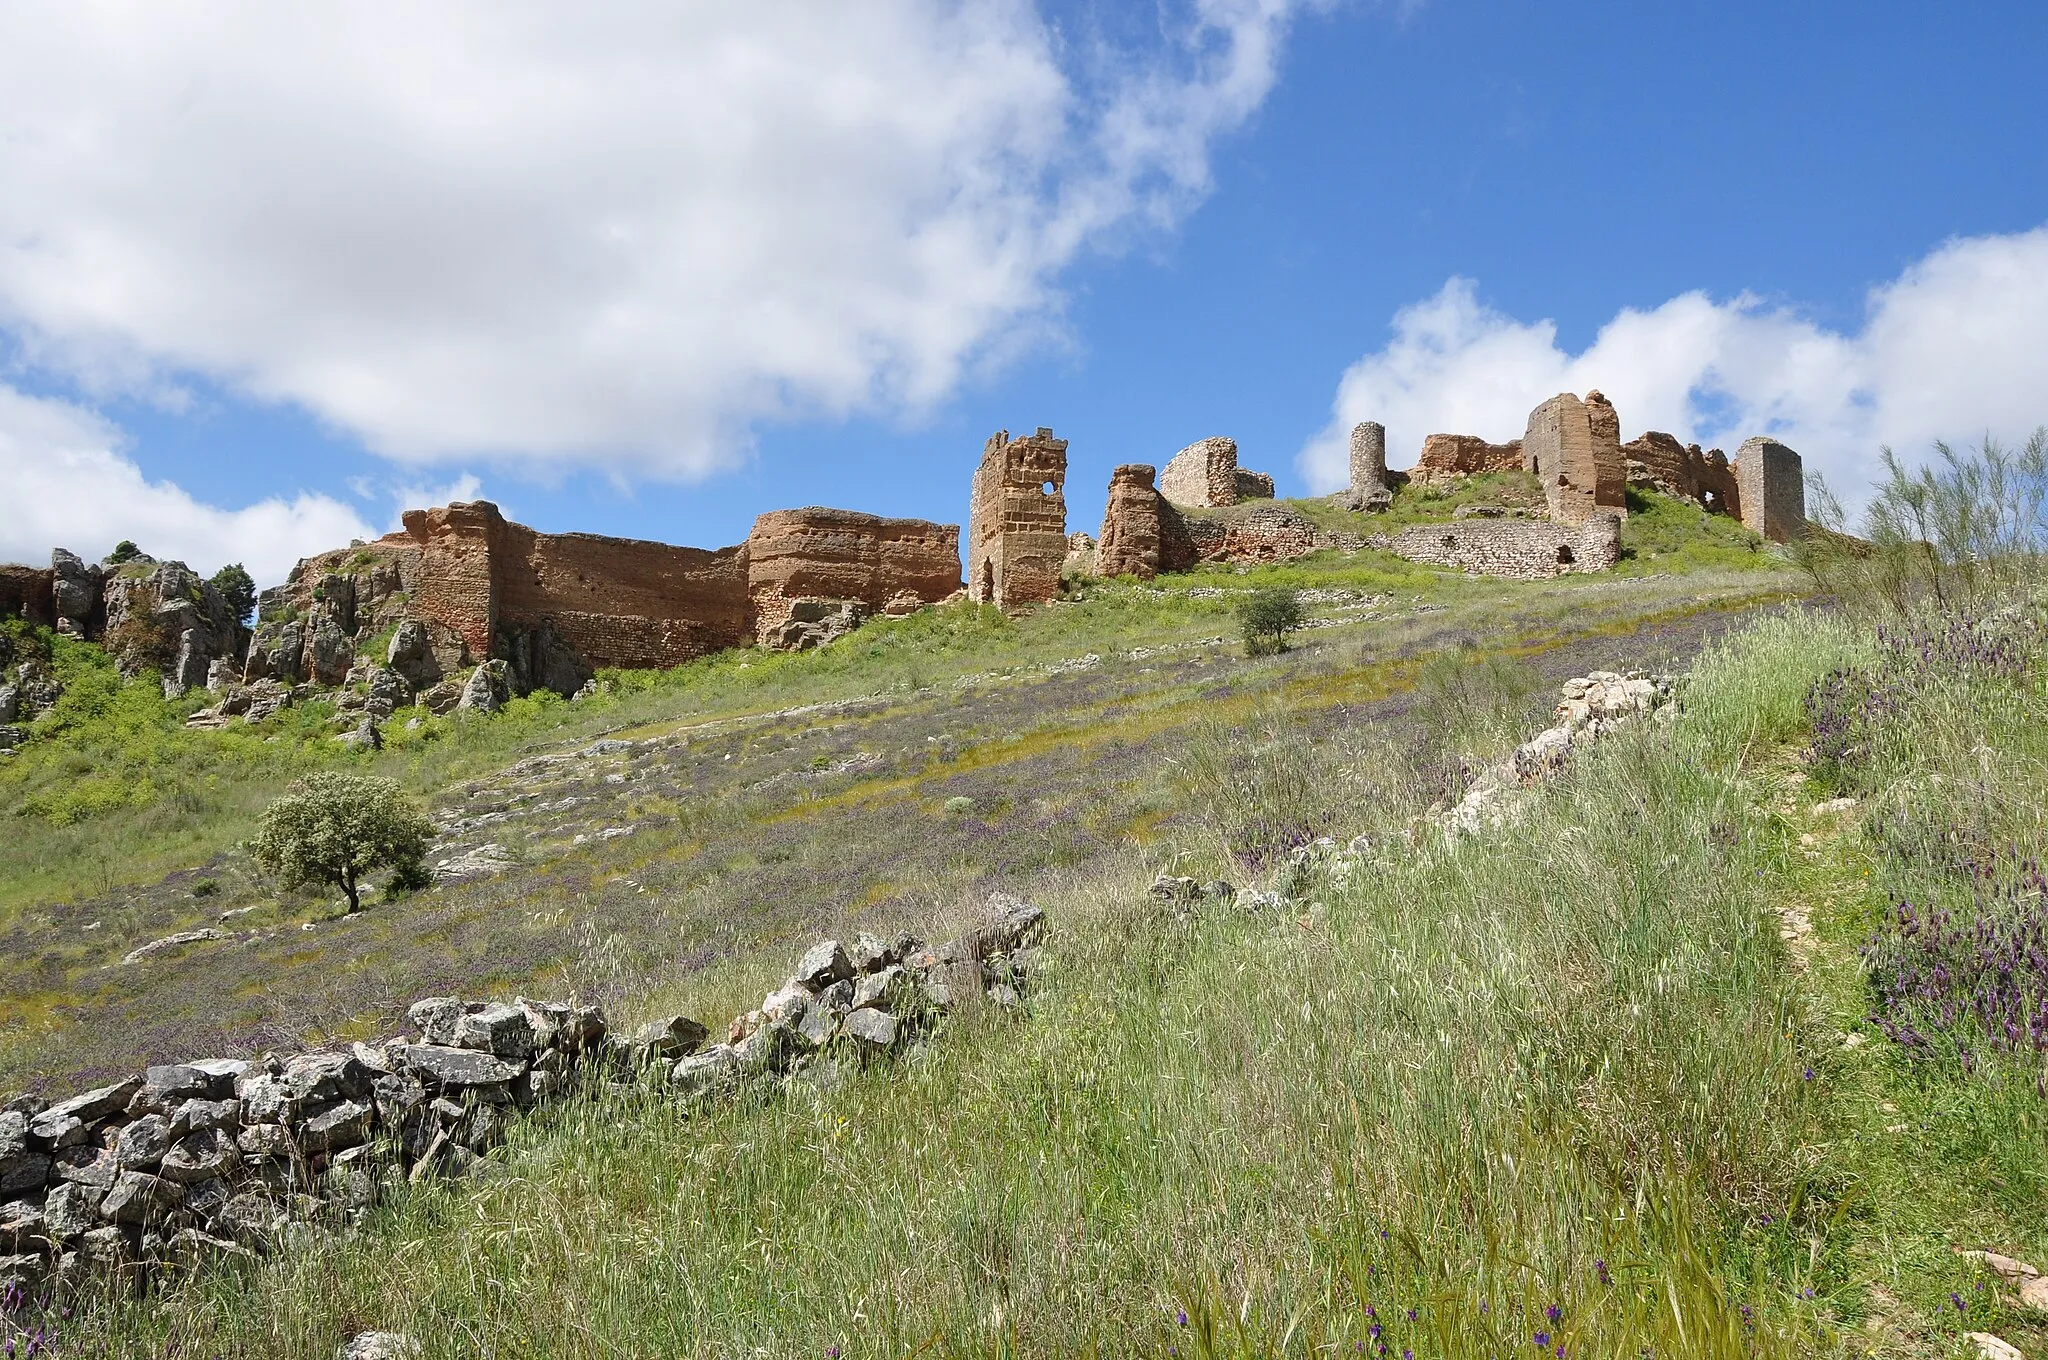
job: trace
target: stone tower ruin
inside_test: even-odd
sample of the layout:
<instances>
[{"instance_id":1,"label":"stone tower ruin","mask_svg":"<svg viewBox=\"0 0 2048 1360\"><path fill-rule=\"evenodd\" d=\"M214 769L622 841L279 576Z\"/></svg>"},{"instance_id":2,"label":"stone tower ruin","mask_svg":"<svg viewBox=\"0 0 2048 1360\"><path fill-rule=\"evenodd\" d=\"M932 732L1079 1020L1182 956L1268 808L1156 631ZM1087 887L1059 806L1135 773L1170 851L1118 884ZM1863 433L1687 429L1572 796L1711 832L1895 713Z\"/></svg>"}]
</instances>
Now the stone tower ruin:
<instances>
[{"instance_id":1,"label":"stone tower ruin","mask_svg":"<svg viewBox=\"0 0 2048 1360\"><path fill-rule=\"evenodd\" d=\"M1391 504L1392 494L1387 477L1384 426L1378 422L1364 420L1354 426L1350 436L1348 507L1353 510L1382 510Z\"/></svg>"},{"instance_id":2,"label":"stone tower ruin","mask_svg":"<svg viewBox=\"0 0 2048 1360\"><path fill-rule=\"evenodd\" d=\"M1740 519L1745 526L1769 541L1786 542L1802 533L1805 528L1803 466L1800 455L1788 447L1765 436L1750 437L1739 448L1733 465Z\"/></svg>"},{"instance_id":3,"label":"stone tower ruin","mask_svg":"<svg viewBox=\"0 0 2048 1360\"><path fill-rule=\"evenodd\" d=\"M972 484L967 550L967 592L972 602L1009 607L1043 602L1056 598L1067 545L1064 487L1068 442L1054 437L1050 427L1038 427L1034 435L1011 439L1005 430L990 436Z\"/></svg>"},{"instance_id":4,"label":"stone tower ruin","mask_svg":"<svg viewBox=\"0 0 2048 1360\"><path fill-rule=\"evenodd\" d=\"M1522 444L1523 467L1538 476L1544 488L1552 522L1576 526L1602 510L1626 514L1626 466L1620 450L1618 417L1611 403L1595 390L1583 402L1572 393L1561 393L1532 410Z\"/></svg>"}]
</instances>

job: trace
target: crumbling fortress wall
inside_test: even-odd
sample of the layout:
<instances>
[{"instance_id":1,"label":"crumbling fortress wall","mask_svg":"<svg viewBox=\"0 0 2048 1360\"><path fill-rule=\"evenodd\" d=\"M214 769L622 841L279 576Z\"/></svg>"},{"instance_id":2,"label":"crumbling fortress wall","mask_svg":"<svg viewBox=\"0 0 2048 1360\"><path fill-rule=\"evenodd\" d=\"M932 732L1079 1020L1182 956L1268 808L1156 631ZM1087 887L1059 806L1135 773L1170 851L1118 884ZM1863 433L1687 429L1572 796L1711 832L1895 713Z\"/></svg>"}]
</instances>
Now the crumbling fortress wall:
<instances>
[{"instance_id":1,"label":"crumbling fortress wall","mask_svg":"<svg viewBox=\"0 0 2048 1360\"><path fill-rule=\"evenodd\" d=\"M754 640L764 645L803 646L810 625L823 624L832 616L851 620L878 613L899 615L954 595L960 588L959 527L911 519L893 519L852 511L809 507L768 513L757 518L746 545L748 606Z\"/></svg>"},{"instance_id":2,"label":"crumbling fortress wall","mask_svg":"<svg viewBox=\"0 0 2048 1360\"><path fill-rule=\"evenodd\" d=\"M1739 517L1739 493L1731 464L1721 449L1703 452L1698 445L1682 446L1676 438L1664 432L1650 431L1621 446L1628 484L1649 487L1663 494L1693 501L1710 511Z\"/></svg>"},{"instance_id":3,"label":"crumbling fortress wall","mask_svg":"<svg viewBox=\"0 0 2048 1360\"><path fill-rule=\"evenodd\" d=\"M1523 470L1524 465L1522 440L1514 440L1504 444L1494 444L1476 436L1437 433L1428 436L1409 476L1416 484L1444 486L1470 476Z\"/></svg>"},{"instance_id":4,"label":"crumbling fortress wall","mask_svg":"<svg viewBox=\"0 0 2048 1360\"><path fill-rule=\"evenodd\" d=\"M1572 393L1562 393L1539 405L1531 414L1522 444L1524 467L1542 481L1552 521L1575 526L1601 511L1626 514L1625 468L1620 449L1618 418L1611 404L1598 391L1591 391L1584 402Z\"/></svg>"},{"instance_id":5,"label":"crumbling fortress wall","mask_svg":"<svg viewBox=\"0 0 2048 1360\"><path fill-rule=\"evenodd\" d=\"M1148 580L1164 570L1178 569L1164 564L1163 540L1169 532L1168 520L1178 527L1180 517L1154 487L1155 469L1149 464L1124 464L1113 469L1104 519L1096 547L1096 574L1104 577L1131 576Z\"/></svg>"},{"instance_id":6,"label":"crumbling fortress wall","mask_svg":"<svg viewBox=\"0 0 2048 1360\"><path fill-rule=\"evenodd\" d=\"M990 436L972 482L967 553L967 593L973 602L1009 607L1045 602L1057 597L1067 546L1064 488L1068 445L1047 427L1038 427L1034 434L1012 440L1006 430Z\"/></svg>"},{"instance_id":7,"label":"crumbling fortress wall","mask_svg":"<svg viewBox=\"0 0 2048 1360\"><path fill-rule=\"evenodd\" d=\"M1467 519L1448 524L1415 526L1393 537L1389 549L1407 560L1455 568L1466 572L1524 580L1540 580L1564 574L1606 571L1619 562L1620 519L1602 512L1574 526L1516 519Z\"/></svg>"},{"instance_id":8,"label":"crumbling fortress wall","mask_svg":"<svg viewBox=\"0 0 2048 1360\"><path fill-rule=\"evenodd\" d=\"M1209 508L1226 507L1251 499L1273 499L1276 490L1271 475L1239 468L1237 444L1229 437L1215 436L1192 443L1174 456L1159 475L1158 488L1168 501L1178 505Z\"/></svg>"}]
</instances>

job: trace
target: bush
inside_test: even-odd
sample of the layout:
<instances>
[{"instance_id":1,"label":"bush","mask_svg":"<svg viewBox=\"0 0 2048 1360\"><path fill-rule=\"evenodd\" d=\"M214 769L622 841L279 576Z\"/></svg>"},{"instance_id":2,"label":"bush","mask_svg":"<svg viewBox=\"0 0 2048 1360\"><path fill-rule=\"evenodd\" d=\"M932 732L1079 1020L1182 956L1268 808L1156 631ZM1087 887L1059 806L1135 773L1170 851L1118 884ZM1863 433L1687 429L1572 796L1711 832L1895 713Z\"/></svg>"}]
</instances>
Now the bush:
<instances>
[{"instance_id":1,"label":"bush","mask_svg":"<svg viewBox=\"0 0 2048 1360\"><path fill-rule=\"evenodd\" d=\"M253 579L241 564L235 563L224 567L211 578L209 583L221 594L237 622L246 624L255 607L257 593Z\"/></svg>"},{"instance_id":2,"label":"bush","mask_svg":"<svg viewBox=\"0 0 2048 1360\"><path fill-rule=\"evenodd\" d=\"M423 811L391 779L323 772L301 778L263 813L259 832L248 848L259 865L288 888L315 883L339 885L348 897L350 914L360 909L359 886L362 877L382 866L396 869L395 881L410 887L424 882L424 855L434 829Z\"/></svg>"},{"instance_id":3,"label":"bush","mask_svg":"<svg viewBox=\"0 0 2048 1360\"><path fill-rule=\"evenodd\" d=\"M1297 589L1282 587L1255 590L1239 602L1236 611L1248 656L1276 654L1287 650L1287 635L1302 625L1304 614Z\"/></svg>"},{"instance_id":4,"label":"bush","mask_svg":"<svg viewBox=\"0 0 2048 1360\"><path fill-rule=\"evenodd\" d=\"M123 539L119 542L107 556L107 563L119 565L134 560L141 556L141 551L135 542Z\"/></svg>"}]
</instances>

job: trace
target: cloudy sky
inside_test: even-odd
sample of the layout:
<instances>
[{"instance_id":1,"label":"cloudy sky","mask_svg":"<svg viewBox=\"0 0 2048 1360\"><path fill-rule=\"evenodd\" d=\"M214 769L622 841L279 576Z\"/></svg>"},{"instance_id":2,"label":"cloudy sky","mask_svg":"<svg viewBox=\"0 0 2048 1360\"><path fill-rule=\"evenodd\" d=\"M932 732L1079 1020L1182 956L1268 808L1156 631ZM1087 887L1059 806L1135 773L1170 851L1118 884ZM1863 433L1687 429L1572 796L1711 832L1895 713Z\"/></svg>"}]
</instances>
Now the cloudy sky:
<instances>
[{"instance_id":1,"label":"cloudy sky","mask_svg":"<svg viewBox=\"0 0 2048 1360\"><path fill-rule=\"evenodd\" d=\"M2048 418L2048 103L2037 96L2048 9L2027 5L1542 4L1521 0L1216 0L651 4L129 4L0 2L0 560L43 560L57 543L99 557L120 537L208 570L237 558L271 581L301 555L390 529L400 508L486 494L534 526L723 545L766 509L813 502L957 522L985 435L1047 424L1072 441L1071 527L1094 528L1109 470L1221 432L1293 495L1334 489L1352 421L1383 420L1397 467L1435 430L1515 437L1530 407L1560 390L1605 390L1630 437L1648 427L1732 449L1746 434L1775 432L1854 499L1883 443L1918 456L1936 439L2019 438Z\"/></svg>"}]
</instances>

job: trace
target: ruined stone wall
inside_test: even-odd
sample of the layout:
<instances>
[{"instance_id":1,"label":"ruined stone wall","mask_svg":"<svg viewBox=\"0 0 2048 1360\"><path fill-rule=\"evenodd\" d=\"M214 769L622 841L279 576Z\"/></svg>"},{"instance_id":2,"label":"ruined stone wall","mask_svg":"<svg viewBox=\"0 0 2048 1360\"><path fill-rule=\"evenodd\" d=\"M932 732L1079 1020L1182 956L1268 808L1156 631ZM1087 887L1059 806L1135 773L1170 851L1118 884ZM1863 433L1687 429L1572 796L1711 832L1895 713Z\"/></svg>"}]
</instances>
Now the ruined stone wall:
<instances>
[{"instance_id":1,"label":"ruined stone wall","mask_svg":"<svg viewBox=\"0 0 2048 1360\"><path fill-rule=\"evenodd\" d=\"M1237 467L1238 450L1233 438L1218 436L1201 440L1184 448L1169 461L1159 475L1157 484L1161 494L1174 504L1197 507L1222 507L1235 504L1238 500Z\"/></svg>"},{"instance_id":2,"label":"ruined stone wall","mask_svg":"<svg viewBox=\"0 0 2048 1360\"><path fill-rule=\"evenodd\" d=\"M748 640L745 549L736 547L711 550L579 533L548 535L503 520L492 506L494 545L492 571L499 636L532 630L547 622L590 668L669 667ZM429 554L428 575L434 575L434 561Z\"/></svg>"},{"instance_id":3,"label":"ruined stone wall","mask_svg":"<svg viewBox=\"0 0 2048 1360\"><path fill-rule=\"evenodd\" d=\"M1805 529L1803 463L1795 450L1761 435L1747 440L1739 447L1733 469L1739 489L1740 515L1745 526L1772 542L1786 542L1799 536Z\"/></svg>"},{"instance_id":4,"label":"ruined stone wall","mask_svg":"<svg viewBox=\"0 0 2048 1360\"><path fill-rule=\"evenodd\" d=\"M1151 465L1127 464L1114 468L1109 487L1105 516L1096 548L1096 574L1106 577L1129 575L1145 580L1157 575L1161 569L1162 512L1172 513L1154 486L1155 469Z\"/></svg>"},{"instance_id":5,"label":"ruined stone wall","mask_svg":"<svg viewBox=\"0 0 2048 1360\"><path fill-rule=\"evenodd\" d=\"M1649 431L1621 447L1627 481L1632 485L1648 486L1667 495L1693 500L1710 511L1739 517L1739 490L1729 459L1718 449L1703 452L1698 445L1682 446L1675 437L1663 432Z\"/></svg>"},{"instance_id":6,"label":"ruined stone wall","mask_svg":"<svg viewBox=\"0 0 2048 1360\"><path fill-rule=\"evenodd\" d=\"M1524 466L1522 441L1516 440L1503 444L1493 444L1477 436L1439 433L1427 436L1414 466L1409 474L1411 480L1422 485L1440 485L1474 475L1521 470Z\"/></svg>"},{"instance_id":7,"label":"ruined stone wall","mask_svg":"<svg viewBox=\"0 0 2048 1360\"><path fill-rule=\"evenodd\" d=\"M1259 507L1248 512L1216 518L1181 517L1195 556L1198 561L1227 561L1235 563L1265 563L1292 560L1335 544L1307 519L1281 506Z\"/></svg>"},{"instance_id":8,"label":"ruined stone wall","mask_svg":"<svg viewBox=\"0 0 2048 1360\"><path fill-rule=\"evenodd\" d=\"M867 613L897 612L945 600L961 589L959 527L912 519L893 519L851 511L811 507L758 516L747 543L747 572L752 632L764 643L779 635L798 599L858 601Z\"/></svg>"},{"instance_id":9,"label":"ruined stone wall","mask_svg":"<svg viewBox=\"0 0 2048 1360\"><path fill-rule=\"evenodd\" d=\"M1063 491L1068 443L1041 426L1034 435L1011 440L1007 431L997 431L985 444L983 458L973 478L968 533L967 592L972 601L1012 607L1055 599L1067 548Z\"/></svg>"},{"instance_id":10,"label":"ruined stone wall","mask_svg":"<svg viewBox=\"0 0 2048 1360\"><path fill-rule=\"evenodd\" d=\"M1234 489L1237 502L1262 499L1270 500L1275 498L1275 483L1272 475L1240 468L1234 473Z\"/></svg>"},{"instance_id":11,"label":"ruined stone wall","mask_svg":"<svg viewBox=\"0 0 2048 1360\"><path fill-rule=\"evenodd\" d=\"M57 621L54 596L54 572L46 568L35 568L22 565L0 565L0 617L19 617L32 624L54 628Z\"/></svg>"},{"instance_id":12,"label":"ruined stone wall","mask_svg":"<svg viewBox=\"0 0 2048 1360\"><path fill-rule=\"evenodd\" d=\"M1542 480L1551 517L1558 524L1576 525L1602 511L1626 513L1625 470L1619 444L1618 420L1610 403L1596 390L1583 402L1572 393L1562 393L1532 410L1523 442L1524 466Z\"/></svg>"},{"instance_id":13,"label":"ruined stone wall","mask_svg":"<svg viewBox=\"0 0 2048 1360\"><path fill-rule=\"evenodd\" d=\"M1569 573L1595 572L1610 569L1619 559L1619 517L1600 512L1573 526L1524 520L1465 520L1447 524L1416 526L1393 537L1388 548L1405 559L1481 574L1533 581Z\"/></svg>"}]
</instances>

